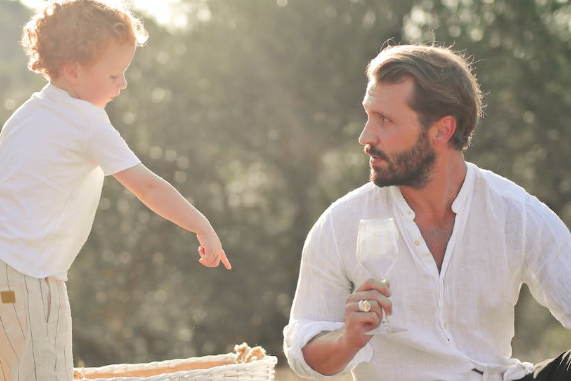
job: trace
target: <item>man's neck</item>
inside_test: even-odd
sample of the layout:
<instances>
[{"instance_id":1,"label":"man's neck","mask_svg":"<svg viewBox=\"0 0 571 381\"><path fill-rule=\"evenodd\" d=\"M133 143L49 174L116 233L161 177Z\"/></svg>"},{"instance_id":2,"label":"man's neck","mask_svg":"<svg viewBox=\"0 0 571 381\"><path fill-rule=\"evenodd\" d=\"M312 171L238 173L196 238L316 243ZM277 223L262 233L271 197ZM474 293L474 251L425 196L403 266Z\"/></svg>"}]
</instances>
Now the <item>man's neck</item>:
<instances>
[{"instance_id":1,"label":"man's neck","mask_svg":"<svg viewBox=\"0 0 571 381\"><path fill-rule=\"evenodd\" d=\"M456 216L452 209L452 204L456 198L466 177L467 167L461 152L457 154L445 156L443 160L437 160L427 186L421 189L416 189L404 187L400 187L401 193L415 213L415 221L434 259L437 270L441 271L447 247L453 231Z\"/></svg>"},{"instance_id":2,"label":"man's neck","mask_svg":"<svg viewBox=\"0 0 571 381\"><path fill-rule=\"evenodd\" d=\"M457 154L436 161L428 183L423 189L416 189L408 187L399 187L403 196L416 215L437 220L444 219L452 213L451 207L461 188L467 173L467 167L461 152L457 152Z\"/></svg>"}]
</instances>

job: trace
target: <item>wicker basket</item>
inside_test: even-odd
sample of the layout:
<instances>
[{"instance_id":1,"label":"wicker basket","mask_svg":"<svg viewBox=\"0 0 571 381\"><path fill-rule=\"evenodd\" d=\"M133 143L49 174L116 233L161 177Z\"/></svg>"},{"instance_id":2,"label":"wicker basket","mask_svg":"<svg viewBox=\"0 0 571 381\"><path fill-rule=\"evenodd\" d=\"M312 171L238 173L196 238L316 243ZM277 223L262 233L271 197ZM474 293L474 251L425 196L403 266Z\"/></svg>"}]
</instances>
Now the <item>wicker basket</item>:
<instances>
[{"instance_id":1,"label":"wicker basket","mask_svg":"<svg viewBox=\"0 0 571 381\"><path fill-rule=\"evenodd\" d=\"M273 381L275 374L275 366L277 362L277 358L273 356L266 356L260 359L249 362L237 363L237 354L229 353L230 354L217 355L175 360L170 360L140 364L121 364L92 368L76 368L84 376L83 381L187 381L191 380L202 381L208 380L257 381Z\"/></svg>"}]
</instances>

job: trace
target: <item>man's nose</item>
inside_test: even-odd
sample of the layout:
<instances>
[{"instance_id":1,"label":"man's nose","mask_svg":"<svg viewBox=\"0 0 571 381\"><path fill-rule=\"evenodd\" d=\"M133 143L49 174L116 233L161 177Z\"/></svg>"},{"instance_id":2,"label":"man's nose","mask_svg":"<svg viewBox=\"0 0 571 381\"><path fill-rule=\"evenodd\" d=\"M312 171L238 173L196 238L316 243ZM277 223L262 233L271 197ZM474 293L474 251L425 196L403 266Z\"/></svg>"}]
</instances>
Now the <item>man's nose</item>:
<instances>
[{"instance_id":1,"label":"man's nose","mask_svg":"<svg viewBox=\"0 0 571 381\"><path fill-rule=\"evenodd\" d=\"M375 145L376 143L377 138L375 136L371 131L369 122L367 122L364 127L360 135L358 140L361 145L366 145L368 144Z\"/></svg>"}]
</instances>

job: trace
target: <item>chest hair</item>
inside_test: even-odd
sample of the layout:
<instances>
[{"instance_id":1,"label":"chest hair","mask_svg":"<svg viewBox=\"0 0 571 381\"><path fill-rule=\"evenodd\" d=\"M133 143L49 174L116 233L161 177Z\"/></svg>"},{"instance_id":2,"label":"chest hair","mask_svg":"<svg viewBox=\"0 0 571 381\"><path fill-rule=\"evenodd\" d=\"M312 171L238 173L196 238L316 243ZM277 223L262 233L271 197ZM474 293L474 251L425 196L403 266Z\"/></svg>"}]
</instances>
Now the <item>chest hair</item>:
<instances>
[{"instance_id":1,"label":"chest hair","mask_svg":"<svg viewBox=\"0 0 571 381\"><path fill-rule=\"evenodd\" d=\"M445 254L447 246L453 231L454 223L454 214L453 214L441 220L422 218L414 219L434 259L439 272L440 272Z\"/></svg>"}]
</instances>

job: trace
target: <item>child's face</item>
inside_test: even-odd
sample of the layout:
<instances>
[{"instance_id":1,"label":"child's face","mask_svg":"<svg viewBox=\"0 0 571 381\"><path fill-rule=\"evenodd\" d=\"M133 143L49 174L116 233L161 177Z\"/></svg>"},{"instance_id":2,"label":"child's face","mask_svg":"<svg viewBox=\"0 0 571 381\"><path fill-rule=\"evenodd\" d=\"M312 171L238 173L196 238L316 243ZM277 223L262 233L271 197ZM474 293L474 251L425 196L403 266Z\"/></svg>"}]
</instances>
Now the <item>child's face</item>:
<instances>
[{"instance_id":1,"label":"child's face","mask_svg":"<svg viewBox=\"0 0 571 381\"><path fill-rule=\"evenodd\" d=\"M127 88L127 83L125 77L125 73L133 58L135 53L135 44L119 44L112 41L104 51L100 58L93 64L89 66L80 66L77 71L78 80L73 89L76 97L89 102L102 108L119 95L121 90Z\"/></svg>"}]
</instances>

